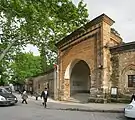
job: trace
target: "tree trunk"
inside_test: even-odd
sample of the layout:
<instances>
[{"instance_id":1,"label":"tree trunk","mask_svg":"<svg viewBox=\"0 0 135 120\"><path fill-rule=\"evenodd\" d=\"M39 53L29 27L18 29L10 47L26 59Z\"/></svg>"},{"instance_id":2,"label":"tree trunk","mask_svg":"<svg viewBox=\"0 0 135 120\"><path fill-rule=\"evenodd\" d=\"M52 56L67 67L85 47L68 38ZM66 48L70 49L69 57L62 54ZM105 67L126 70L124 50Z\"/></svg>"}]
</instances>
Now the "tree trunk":
<instances>
[{"instance_id":1,"label":"tree trunk","mask_svg":"<svg viewBox=\"0 0 135 120\"><path fill-rule=\"evenodd\" d=\"M0 55L0 62L1 62L3 58L4 58L6 54L16 41L16 39L10 43L7 47Z\"/></svg>"}]
</instances>

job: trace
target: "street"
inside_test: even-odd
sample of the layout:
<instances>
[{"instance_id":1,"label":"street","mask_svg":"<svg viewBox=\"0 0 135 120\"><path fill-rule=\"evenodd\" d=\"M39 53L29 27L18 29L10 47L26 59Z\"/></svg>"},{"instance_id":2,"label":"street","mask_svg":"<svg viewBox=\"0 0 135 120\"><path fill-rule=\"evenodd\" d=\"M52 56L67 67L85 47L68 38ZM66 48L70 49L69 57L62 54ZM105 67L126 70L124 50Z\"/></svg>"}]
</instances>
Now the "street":
<instances>
[{"instance_id":1,"label":"street","mask_svg":"<svg viewBox=\"0 0 135 120\"><path fill-rule=\"evenodd\" d=\"M22 104L20 100L19 101L15 106L1 107L0 108L0 119L3 120L126 120L126 119L122 113L113 113L91 112L87 112L71 111L59 110L55 110L50 102L48 104L48 108L46 109L43 107L39 101L30 100L29 99L28 104Z\"/></svg>"}]
</instances>

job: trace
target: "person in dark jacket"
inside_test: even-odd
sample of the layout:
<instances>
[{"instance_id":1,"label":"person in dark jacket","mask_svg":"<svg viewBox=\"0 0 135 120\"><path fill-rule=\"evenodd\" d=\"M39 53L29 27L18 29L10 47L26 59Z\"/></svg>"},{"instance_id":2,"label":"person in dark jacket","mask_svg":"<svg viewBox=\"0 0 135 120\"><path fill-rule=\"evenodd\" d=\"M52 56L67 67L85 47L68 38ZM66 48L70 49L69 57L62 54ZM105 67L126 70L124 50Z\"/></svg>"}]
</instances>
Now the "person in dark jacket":
<instances>
[{"instance_id":1,"label":"person in dark jacket","mask_svg":"<svg viewBox=\"0 0 135 120\"><path fill-rule=\"evenodd\" d=\"M46 109L47 105L48 93L48 91L46 87L44 91L42 91L41 96L41 100L43 97L43 102L44 100L43 104L45 107Z\"/></svg>"},{"instance_id":2,"label":"person in dark jacket","mask_svg":"<svg viewBox=\"0 0 135 120\"><path fill-rule=\"evenodd\" d=\"M134 100L135 102L135 96L133 92L131 99L130 103L131 102Z\"/></svg>"}]
</instances>

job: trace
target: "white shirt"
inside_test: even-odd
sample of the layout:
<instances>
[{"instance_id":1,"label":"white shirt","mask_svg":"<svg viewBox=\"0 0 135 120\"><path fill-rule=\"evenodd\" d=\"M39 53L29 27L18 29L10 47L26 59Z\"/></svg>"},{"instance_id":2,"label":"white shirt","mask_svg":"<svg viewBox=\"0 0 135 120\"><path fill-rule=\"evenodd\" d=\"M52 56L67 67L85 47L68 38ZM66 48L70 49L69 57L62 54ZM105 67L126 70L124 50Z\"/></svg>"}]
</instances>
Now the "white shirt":
<instances>
[{"instance_id":1,"label":"white shirt","mask_svg":"<svg viewBox=\"0 0 135 120\"><path fill-rule=\"evenodd\" d=\"M45 95L47 95L47 91L44 91Z\"/></svg>"}]
</instances>

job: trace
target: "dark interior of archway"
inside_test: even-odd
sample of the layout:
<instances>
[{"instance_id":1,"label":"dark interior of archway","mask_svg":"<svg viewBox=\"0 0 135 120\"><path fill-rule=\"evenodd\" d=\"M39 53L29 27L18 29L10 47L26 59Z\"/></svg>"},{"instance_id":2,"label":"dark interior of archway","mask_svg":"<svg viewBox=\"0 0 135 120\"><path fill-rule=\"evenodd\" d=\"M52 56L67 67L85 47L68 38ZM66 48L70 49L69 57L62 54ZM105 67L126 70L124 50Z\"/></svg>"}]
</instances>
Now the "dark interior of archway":
<instances>
[{"instance_id":1,"label":"dark interior of archway","mask_svg":"<svg viewBox=\"0 0 135 120\"><path fill-rule=\"evenodd\" d=\"M75 65L72 70L72 72L70 78L70 92L71 96L77 93L89 93L90 79L90 71L89 67L85 61L82 60L77 63Z\"/></svg>"}]
</instances>

